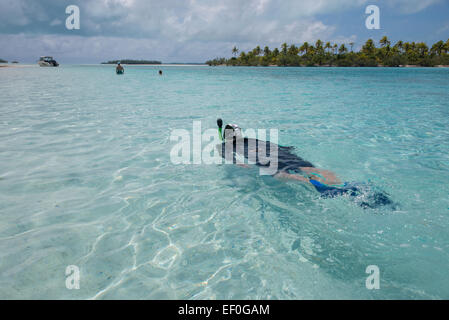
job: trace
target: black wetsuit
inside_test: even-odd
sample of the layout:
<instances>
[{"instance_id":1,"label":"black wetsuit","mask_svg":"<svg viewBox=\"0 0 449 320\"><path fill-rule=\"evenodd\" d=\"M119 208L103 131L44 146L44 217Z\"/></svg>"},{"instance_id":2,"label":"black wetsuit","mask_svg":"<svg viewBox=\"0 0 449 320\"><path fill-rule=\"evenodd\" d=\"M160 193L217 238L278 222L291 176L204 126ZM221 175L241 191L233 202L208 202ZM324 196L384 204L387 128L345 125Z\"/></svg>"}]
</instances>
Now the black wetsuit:
<instances>
[{"instance_id":1,"label":"black wetsuit","mask_svg":"<svg viewBox=\"0 0 449 320\"><path fill-rule=\"evenodd\" d=\"M256 165L265 167L270 166L270 161L267 161L273 153L272 151L277 150L277 172L283 171L288 172L292 171L297 173L301 173L300 167L314 167L314 165L291 152L295 147L286 147L275 144L268 141L264 141L257 139L249 138L235 139L231 142L222 142L220 155L225 159L229 161L233 161L234 165L236 162L236 155L243 156L246 160L254 161Z\"/></svg>"}]
</instances>

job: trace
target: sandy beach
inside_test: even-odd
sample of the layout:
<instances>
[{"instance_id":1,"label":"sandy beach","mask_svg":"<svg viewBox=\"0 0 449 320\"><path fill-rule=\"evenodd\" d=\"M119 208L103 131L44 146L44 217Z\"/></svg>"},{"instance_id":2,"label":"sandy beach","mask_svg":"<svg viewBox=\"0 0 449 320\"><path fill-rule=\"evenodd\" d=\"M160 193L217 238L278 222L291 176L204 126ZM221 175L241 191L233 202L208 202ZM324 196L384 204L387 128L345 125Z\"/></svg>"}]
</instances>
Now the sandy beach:
<instances>
[{"instance_id":1,"label":"sandy beach","mask_svg":"<svg viewBox=\"0 0 449 320\"><path fill-rule=\"evenodd\" d=\"M35 67L39 65L27 64L0 64L0 68L18 68Z\"/></svg>"}]
</instances>

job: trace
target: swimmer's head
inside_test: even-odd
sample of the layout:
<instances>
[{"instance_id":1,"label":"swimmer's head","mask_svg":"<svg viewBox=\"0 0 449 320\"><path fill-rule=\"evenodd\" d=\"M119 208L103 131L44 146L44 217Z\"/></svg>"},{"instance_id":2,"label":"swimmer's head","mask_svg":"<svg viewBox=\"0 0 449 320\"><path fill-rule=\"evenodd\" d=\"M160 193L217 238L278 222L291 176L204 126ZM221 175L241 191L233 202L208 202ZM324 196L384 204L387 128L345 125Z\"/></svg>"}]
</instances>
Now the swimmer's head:
<instances>
[{"instance_id":1,"label":"swimmer's head","mask_svg":"<svg viewBox=\"0 0 449 320\"><path fill-rule=\"evenodd\" d=\"M237 138L241 138L242 136L241 130L239 126L235 124L227 124L225 128L225 131L224 136L225 140L230 139Z\"/></svg>"}]
</instances>

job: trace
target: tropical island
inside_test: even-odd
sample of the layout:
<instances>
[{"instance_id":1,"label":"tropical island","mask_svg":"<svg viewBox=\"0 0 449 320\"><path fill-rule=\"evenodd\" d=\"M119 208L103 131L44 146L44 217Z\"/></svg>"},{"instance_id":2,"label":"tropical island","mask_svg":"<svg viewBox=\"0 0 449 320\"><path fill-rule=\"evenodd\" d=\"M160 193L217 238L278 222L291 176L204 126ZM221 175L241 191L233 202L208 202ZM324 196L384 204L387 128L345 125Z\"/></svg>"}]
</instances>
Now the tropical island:
<instances>
[{"instance_id":1,"label":"tropical island","mask_svg":"<svg viewBox=\"0 0 449 320\"><path fill-rule=\"evenodd\" d=\"M301 46L282 44L280 49L276 48L272 50L266 45L263 50L259 46L248 52L241 52L238 56L239 50L236 46L232 50L233 57L229 59L223 58L217 58L205 62L211 66L303 66L370 67L381 67L420 66L424 67L445 66L449 65L449 39L445 42L439 41L431 46L430 48L424 43L407 42L399 41L393 45L385 35L379 42L378 48L373 39L368 39L359 52L353 52L354 42L339 45L334 43L317 40L314 45L307 42L303 43Z\"/></svg>"},{"instance_id":2,"label":"tropical island","mask_svg":"<svg viewBox=\"0 0 449 320\"><path fill-rule=\"evenodd\" d=\"M145 60L138 60L128 59L124 59L122 60L114 60L106 62L102 62L101 64L116 64L120 62L121 64L136 65L158 65L162 63L161 61Z\"/></svg>"},{"instance_id":3,"label":"tropical island","mask_svg":"<svg viewBox=\"0 0 449 320\"><path fill-rule=\"evenodd\" d=\"M1 59L0 58L0 63L8 63L8 61Z\"/></svg>"}]
</instances>

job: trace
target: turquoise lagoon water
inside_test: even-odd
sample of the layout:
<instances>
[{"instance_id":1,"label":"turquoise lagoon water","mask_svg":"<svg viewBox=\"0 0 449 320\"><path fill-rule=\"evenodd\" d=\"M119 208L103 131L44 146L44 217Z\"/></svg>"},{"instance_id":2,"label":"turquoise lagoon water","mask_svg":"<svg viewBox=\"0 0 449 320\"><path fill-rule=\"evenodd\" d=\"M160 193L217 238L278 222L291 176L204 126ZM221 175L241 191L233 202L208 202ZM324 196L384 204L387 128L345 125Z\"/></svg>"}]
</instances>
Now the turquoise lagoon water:
<instances>
[{"instance_id":1,"label":"turquoise lagoon water","mask_svg":"<svg viewBox=\"0 0 449 320\"><path fill-rule=\"evenodd\" d=\"M390 69L163 67L164 77L157 76L158 67L128 67L124 76L116 76L112 66L63 66L59 68L2 68L0 77L0 298L79 299L325 299L449 299L449 69ZM347 198L323 199L313 189L296 182L286 182L259 175L257 170L224 165L173 165L170 160L170 133L175 129L192 130L193 121L201 121L203 130L214 128L217 116L246 128L279 129L279 144L296 146L299 155L320 167L332 170L346 181L369 181L390 194L399 205L397 209L362 209ZM80 290L67 290L65 270L71 264L80 269ZM365 285L369 264L380 268L380 290L368 290Z\"/></svg>"}]
</instances>

